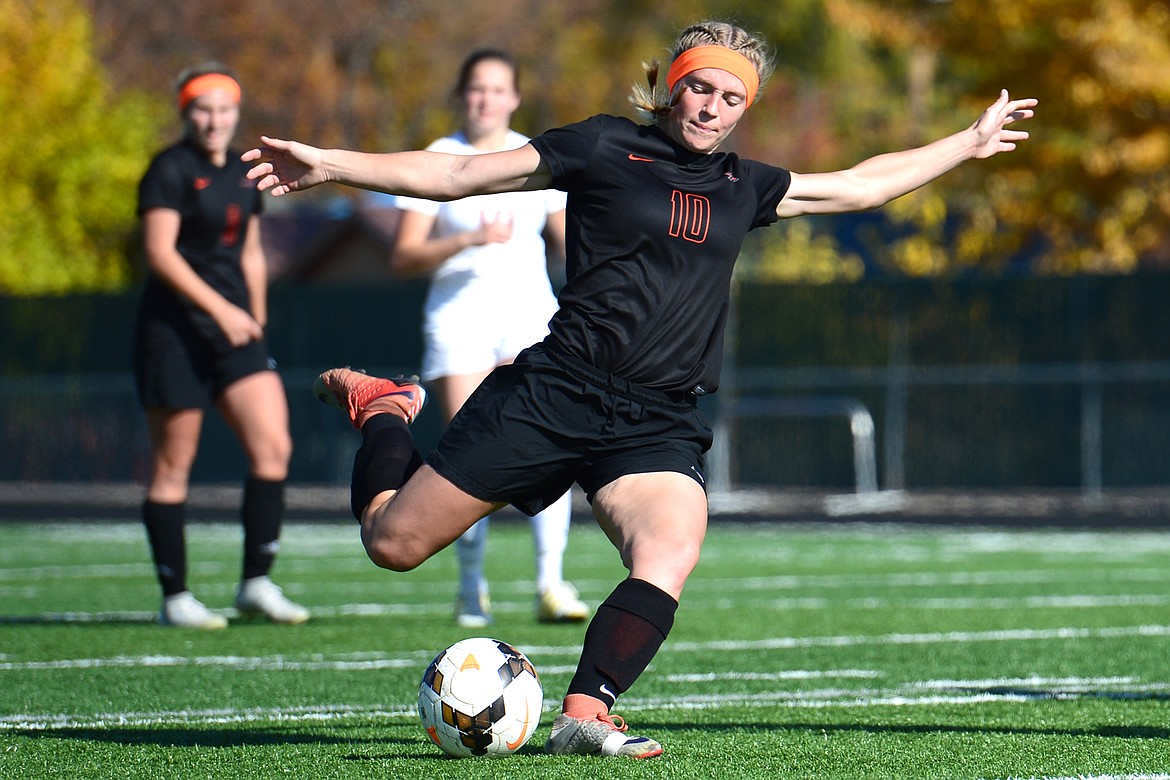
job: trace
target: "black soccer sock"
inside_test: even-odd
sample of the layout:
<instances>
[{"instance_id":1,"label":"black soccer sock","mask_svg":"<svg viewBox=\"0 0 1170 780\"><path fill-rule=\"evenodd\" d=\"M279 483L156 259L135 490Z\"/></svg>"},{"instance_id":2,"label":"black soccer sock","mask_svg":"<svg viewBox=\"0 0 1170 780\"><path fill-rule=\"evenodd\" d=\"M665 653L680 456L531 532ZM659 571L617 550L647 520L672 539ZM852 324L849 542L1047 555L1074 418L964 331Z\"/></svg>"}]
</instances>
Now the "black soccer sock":
<instances>
[{"instance_id":1,"label":"black soccer sock","mask_svg":"<svg viewBox=\"0 0 1170 780\"><path fill-rule=\"evenodd\" d=\"M673 597L645 580L625 579L598 608L586 632L580 660L575 674L568 688L568 694L582 694L599 699L612 707L619 695L629 689L650 663L671 630L678 603Z\"/></svg>"},{"instance_id":2,"label":"black soccer sock","mask_svg":"<svg viewBox=\"0 0 1170 780\"><path fill-rule=\"evenodd\" d=\"M185 591L187 569L185 543L185 528L186 506L185 502L174 504L159 503L148 499L143 503L142 516L157 574L164 596L171 596Z\"/></svg>"},{"instance_id":3,"label":"black soccer sock","mask_svg":"<svg viewBox=\"0 0 1170 780\"><path fill-rule=\"evenodd\" d=\"M399 489L422 464L422 458L415 447L413 437L405 420L390 412L371 417L362 428L363 442L355 456L351 485L351 510L355 518L360 521L362 512L375 496L384 491Z\"/></svg>"},{"instance_id":4,"label":"black soccer sock","mask_svg":"<svg viewBox=\"0 0 1170 780\"><path fill-rule=\"evenodd\" d=\"M241 511L244 533L243 580L268 575L279 548L279 540L284 510L285 480L266 480L250 475L245 484L243 502Z\"/></svg>"}]
</instances>

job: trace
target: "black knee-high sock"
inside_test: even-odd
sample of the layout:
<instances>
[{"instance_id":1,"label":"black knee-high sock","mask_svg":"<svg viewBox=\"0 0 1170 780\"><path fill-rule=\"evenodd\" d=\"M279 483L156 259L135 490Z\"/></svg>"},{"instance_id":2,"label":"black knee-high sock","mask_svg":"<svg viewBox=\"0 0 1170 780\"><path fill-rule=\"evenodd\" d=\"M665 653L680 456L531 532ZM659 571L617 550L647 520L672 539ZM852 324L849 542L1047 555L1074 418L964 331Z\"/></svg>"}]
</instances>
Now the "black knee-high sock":
<instances>
[{"instance_id":1,"label":"black knee-high sock","mask_svg":"<svg viewBox=\"0 0 1170 780\"><path fill-rule=\"evenodd\" d=\"M416 448L407 423L392 413L374 415L362 428L363 442L355 456L351 485L351 509L355 518L359 520L364 509L377 494L387 490L395 490L401 487L422 464L422 459Z\"/></svg>"},{"instance_id":2,"label":"black knee-high sock","mask_svg":"<svg viewBox=\"0 0 1170 780\"><path fill-rule=\"evenodd\" d=\"M164 596L171 596L187 590L186 581L187 567L185 545L185 502L174 504L157 503L148 499L143 503L142 516L158 577Z\"/></svg>"},{"instance_id":3,"label":"black knee-high sock","mask_svg":"<svg viewBox=\"0 0 1170 780\"><path fill-rule=\"evenodd\" d=\"M598 608L587 629L578 667L568 689L568 694L582 694L602 700L612 707L618 696L629 688L646 668L665 640L672 627L678 603L673 597L646 581L631 578L622 582Z\"/></svg>"},{"instance_id":4,"label":"black knee-high sock","mask_svg":"<svg viewBox=\"0 0 1170 780\"><path fill-rule=\"evenodd\" d=\"M284 509L285 480L265 480L250 475L245 484L243 502L241 511L244 533L243 580L268 575L279 548L279 541Z\"/></svg>"}]
</instances>

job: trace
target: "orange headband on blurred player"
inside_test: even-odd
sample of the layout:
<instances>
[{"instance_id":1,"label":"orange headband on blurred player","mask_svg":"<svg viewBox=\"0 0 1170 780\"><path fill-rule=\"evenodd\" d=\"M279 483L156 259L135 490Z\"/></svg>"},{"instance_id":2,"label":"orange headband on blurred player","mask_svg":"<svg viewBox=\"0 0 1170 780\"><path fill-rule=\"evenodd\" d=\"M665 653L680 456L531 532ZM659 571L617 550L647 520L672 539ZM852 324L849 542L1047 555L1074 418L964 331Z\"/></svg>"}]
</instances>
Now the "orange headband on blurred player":
<instances>
[{"instance_id":1,"label":"orange headband on blurred player","mask_svg":"<svg viewBox=\"0 0 1170 780\"><path fill-rule=\"evenodd\" d=\"M667 87L672 93L677 82L689 73L706 68L714 68L726 71L743 81L746 91L746 106L751 106L759 87L759 75L754 65L743 55L726 47L713 45L691 48L679 54L670 66L667 76Z\"/></svg>"},{"instance_id":2,"label":"orange headband on blurred player","mask_svg":"<svg viewBox=\"0 0 1170 780\"><path fill-rule=\"evenodd\" d=\"M196 98L217 89L223 89L237 104L241 100L241 88L238 82L229 75L218 73L208 73L191 79L184 84L178 95L179 111L184 111L190 102Z\"/></svg>"}]
</instances>

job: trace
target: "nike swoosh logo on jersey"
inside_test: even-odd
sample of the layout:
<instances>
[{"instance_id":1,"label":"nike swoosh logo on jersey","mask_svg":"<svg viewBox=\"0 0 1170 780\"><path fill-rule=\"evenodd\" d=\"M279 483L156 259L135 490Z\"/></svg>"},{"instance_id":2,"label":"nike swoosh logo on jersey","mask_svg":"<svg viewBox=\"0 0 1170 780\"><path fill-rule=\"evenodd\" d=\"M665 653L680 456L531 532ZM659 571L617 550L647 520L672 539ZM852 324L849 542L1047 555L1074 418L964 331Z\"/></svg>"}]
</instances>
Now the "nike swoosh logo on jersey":
<instances>
[{"instance_id":1,"label":"nike swoosh logo on jersey","mask_svg":"<svg viewBox=\"0 0 1170 780\"><path fill-rule=\"evenodd\" d=\"M628 154L628 159L632 161L641 162L653 162L656 161L652 158L643 157L632 153Z\"/></svg>"},{"instance_id":2,"label":"nike swoosh logo on jersey","mask_svg":"<svg viewBox=\"0 0 1170 780\"><path fill-rule=\"evenodd\" d=\"M197 190L203 190L210 186L212 180L208 177L199 177L194 180L194 188Z\"/></svg>"}]
</instances>

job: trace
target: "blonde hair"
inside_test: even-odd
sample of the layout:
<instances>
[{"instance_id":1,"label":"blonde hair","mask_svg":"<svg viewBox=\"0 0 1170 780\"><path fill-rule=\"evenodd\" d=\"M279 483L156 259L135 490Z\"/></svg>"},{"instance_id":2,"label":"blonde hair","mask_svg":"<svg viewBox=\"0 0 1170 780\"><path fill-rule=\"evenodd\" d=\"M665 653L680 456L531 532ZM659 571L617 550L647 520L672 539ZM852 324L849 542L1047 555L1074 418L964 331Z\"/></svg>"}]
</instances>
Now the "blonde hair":
<instances>
[{"instance_id":1,"label":"blonde hair","mask_svg":"<svg viewBox=\"0 0 1170 780\"><path fill-rule=\"evenodd\" d=\"M709 20L689 26L681 32L670 50L671 62L687 50L701 46L723 46L743 55L754 66L759 77L761 91L774 68L771 48L762 37L729 23ZM660 63L656 59L648 63L643 63L647 85L634 84L629 99L634 108L646 118L657 123L667 116L677 99L678 92L682 89L681 82L671 94L658 83Z\"/></svg>"}]
</instances>

